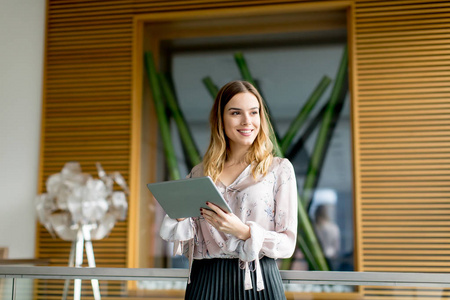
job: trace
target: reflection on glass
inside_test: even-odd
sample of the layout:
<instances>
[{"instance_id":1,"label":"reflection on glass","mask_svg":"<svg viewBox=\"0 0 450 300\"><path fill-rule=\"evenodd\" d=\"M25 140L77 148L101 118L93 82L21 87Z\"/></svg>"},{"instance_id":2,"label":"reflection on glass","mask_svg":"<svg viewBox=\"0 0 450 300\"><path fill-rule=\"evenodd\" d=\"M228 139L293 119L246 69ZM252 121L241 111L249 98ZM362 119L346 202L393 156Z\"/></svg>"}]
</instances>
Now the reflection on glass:
<instances>
[{"instance_id":1,"label":"reflection on glass","mask_svg":"<svg viewBox=\"0 0 450 300\"><path fill-rule=\"evenodd\" d=\"M325 256L331 268L335 270L340 267L336 265L341 254L341 237L340 230L336 222L335 211L337 200L337 192L331 189L317 189L314 194L312 204L309 212L312 217L315 232L322 247Z\"/></svg>"},{"instance_id":2,"label":"reflection on glass","mask_svg":"<svg viewBox=\"0 0 450 300\"><path fill-rule=\"evenodd\" d=\"M5 299L12 299L13 294L13 290L14 288L15 295L15 300L29 300L33 299L33 285L34 279L21 279L15 278L14 283L15 287L13 288L13 279L11 278L7 278L5 279L0 279L0 290L1 300Z\"/></svg>"},{"instance_id":3,"label":"reflection on glass","mask_svg":"<svg viewBox=\"0 0 450 300\"><path fill-rule=\"evenodd\" d=\"M314 284L291 283L290 283L285 283L284 286L286 293L292 292L292 294L297 293L351 293L355 291L355 287L350 285L331 285L333 284L328 285Z\"/></svg>"},{"instance_id":4,"label":"reflection on glass","mask_svg":"<svg viewBox=\"0 0 450 300\"><path fill-rule=\"evenodd\" d=\"M1 300L6 299L11 299L12 291L12 279L10 278L0 278L0 298Z\"/></svg>"},{"instance_id":5,"label":"reflection on glass","mask_svg":"<svg viewBox=\"0 0 450 300\"><path fill-rule=\"evenodd\" d=\"M288 300L300 299L305 300L325 299L329 300L336 299L388 299L392 300L411 299L419 300L424 299L448 299L450 288L437 286L428 287L423 283L418 283L413 286L395 286L394 282L387 282L379 286L361 286L349 282L345 284L336 283L320 284L302 283L302 281L295 281L289 282L284 280L285 295ZM132 299L183 299L185 291L185 282L178 280L169 280L162 278L156 278L152 280L129 281L125 280L99 280L101 284L102 299L121 299L125 300ZM22 279L16 279L17 289L16 300L38 300L61 299L64 279ZM11 299L12 279L0 279L3 284L0 296L1 300ZM92 299L92 293L87 285L83 285L82 299ZM71 288L67 299L73 299ZM33 291L33 287L39 287ZM335 280L339 279L337 274Z\"/></svg>"}]
</instances>

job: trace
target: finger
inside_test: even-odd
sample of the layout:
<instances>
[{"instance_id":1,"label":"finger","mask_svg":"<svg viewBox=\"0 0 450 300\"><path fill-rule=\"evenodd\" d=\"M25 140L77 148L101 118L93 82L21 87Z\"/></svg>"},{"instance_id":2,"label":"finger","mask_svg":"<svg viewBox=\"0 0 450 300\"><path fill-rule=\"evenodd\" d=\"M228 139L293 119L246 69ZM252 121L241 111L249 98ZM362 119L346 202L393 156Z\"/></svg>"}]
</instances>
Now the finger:
<instances>
[{"instance_id":1,"label":"finger","mask_svg":"<svg viewBox=\"0 0 450 300\"><path fill-rule=\"evenodd\" d=\"M203 208L200 210L202 215L205 216L205 215L208 216L212 217L212 216L216 215L216 213L210 209L204 208Z\"/></svg>"},{"instance_id":2,"label":"finger","mask_svg":"<svg viewBox=\"0 0 450 300\"><path fill-rule=\"evenodd\" d=\"M205 215L203 216L205 220L205 221L215 228L217 229L217 226L216 221L213 217Z\"/></svg>"},{"instance_id":3,"label":"finger","mask_svg":"<svg viewBox=\"0 0 450 300\"><path fill-rule=\"evenodd\" d=\"M211 208L215 213L222 217L224 217L226 214L220 207L210 202L206 202L207 206Z\"/></svg>"},{"instance_id":4,"label":"finger","mask_svg":"<svg viewBox=\"0 0 450 300\"><path fill-rule=\"evenodd\" d=\"M202 215L205 220L209 222L212 222L214 218L211 216L204 214Z\"/></svg>"},{"instance_id":5,"label":"finger","mask_svg":"<svg viewBox=\"0 0 450 300\"><path fill-rule=\"evenodd\" d=\"M208 209L203 208L201 211L201 213L204 219L209 223L215 227L216 227L217 220L215 219L218 217L216 213L215 212Z\"/></svg>"}]
</instances>

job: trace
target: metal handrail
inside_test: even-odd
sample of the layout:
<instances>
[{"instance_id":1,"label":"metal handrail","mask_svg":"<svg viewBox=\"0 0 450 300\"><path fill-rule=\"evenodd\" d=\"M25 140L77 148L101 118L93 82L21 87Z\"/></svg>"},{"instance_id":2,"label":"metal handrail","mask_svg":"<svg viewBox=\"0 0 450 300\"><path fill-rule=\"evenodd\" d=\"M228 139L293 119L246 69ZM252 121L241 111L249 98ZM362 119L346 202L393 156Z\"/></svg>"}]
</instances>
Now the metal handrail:
<instances>
[{"instance_id":1,"label":"metal handrail","mask_svg":"<svg viewBox=\"0 0 450 300\"><path fill-rule=\"evenodd\" d=\"M352 285L389 286L450 287L450 274L442 273L408 273L386 272L349 272L327 271L280 271L282 279L286 283L316 284L321 285ZM93 279L106 280L132 280L136 281L149 280L186 280L188 276L188 269L182 269L140 268L89 268L55 267L19 266L0 266L0 278L11 278L16 279L21 278L44 279L76 279L89 280Z\"/></svg>"}]
</instances>

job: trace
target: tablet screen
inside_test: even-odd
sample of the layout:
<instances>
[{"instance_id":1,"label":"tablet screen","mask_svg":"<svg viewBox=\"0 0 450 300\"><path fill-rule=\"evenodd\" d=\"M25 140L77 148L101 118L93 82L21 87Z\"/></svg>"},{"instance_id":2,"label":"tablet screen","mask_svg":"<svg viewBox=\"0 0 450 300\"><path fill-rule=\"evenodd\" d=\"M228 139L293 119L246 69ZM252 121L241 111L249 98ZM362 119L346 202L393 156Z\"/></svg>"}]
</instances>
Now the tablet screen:
<instances>
[{"instance_id":1,"label":"tablet screen","mask_svg":"<svg viewBox=\"0 0 450 300\"><path fill-rule=\"evenodd\" d=\"M196 217L200 216L200 208L208 208L206 204L208 201L218 206L226 212L231 212L230 208L213 182L210 177L198 177L192 178L178 180L147 184L148 189L150 190L155 198L168 215L172 219L191 217Z\"/></svg>"}]
</instances>

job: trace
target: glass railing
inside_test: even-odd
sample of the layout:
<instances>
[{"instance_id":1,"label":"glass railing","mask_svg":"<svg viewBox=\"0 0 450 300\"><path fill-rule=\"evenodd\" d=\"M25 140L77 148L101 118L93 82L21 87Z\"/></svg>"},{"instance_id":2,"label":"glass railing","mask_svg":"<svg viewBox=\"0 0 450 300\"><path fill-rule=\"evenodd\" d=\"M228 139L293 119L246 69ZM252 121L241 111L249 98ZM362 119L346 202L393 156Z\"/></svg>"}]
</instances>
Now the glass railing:
<instances>
[{"instance_id":1,"label":"glass railing","mask_svg":"<svg viewBox=\"0 0 450 300\"><path fill-rule=\"evenodd\" d=\"M183 299L186 286L187 270L183 269L137 269L115 268L79 268L57 267L0 266L0 299L24 300L39 299L47 300L56 299L123 299ZM339 299L343 300L358 299L396 300L415 299L450 299L450 274L414 273L356 272L343 272L281 271L287 299Z\"/></svg>"}]
</instances>

